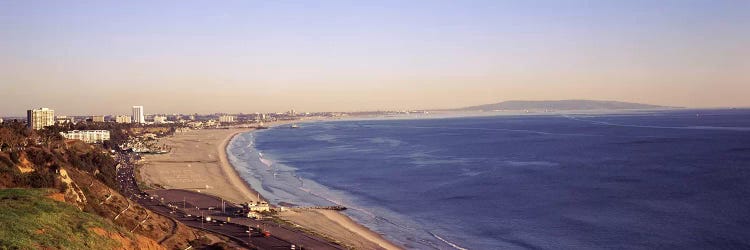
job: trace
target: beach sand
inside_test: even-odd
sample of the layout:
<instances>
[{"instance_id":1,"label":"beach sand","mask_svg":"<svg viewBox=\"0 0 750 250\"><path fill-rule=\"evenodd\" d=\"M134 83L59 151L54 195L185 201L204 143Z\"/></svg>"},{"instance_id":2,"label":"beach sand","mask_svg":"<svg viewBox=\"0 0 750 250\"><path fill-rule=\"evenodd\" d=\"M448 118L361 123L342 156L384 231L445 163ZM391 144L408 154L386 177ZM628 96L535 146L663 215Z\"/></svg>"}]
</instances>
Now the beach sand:
<instances>
[{"instance_id":1,"label":"beach sand","mask_svg":"<svg viewBox=\"0 0 750 250\"><path fill-rule=\"evenodd\" d=\"M248 132L252 129L205 129L178 133L170 137L162 139L159 141L173 148L170 153L161 155L144 155L144 165L140 168L141 180L150 185L159 185L165 188L178 189L184 189L211 194L236 203L258 200L258 195L239 176L227 159L226 147L233 137L239 133ZM338 212L329 210L292 210L280 213L280 217L293 223L326 236L356 249L401 249L387 240L380 235L355 222L348 217Z\"/></svg>"},{"instance_id":2,"label":"beach sand","mask_svg":"<svg viewBox=\"0 0 750 250\"><path fill-rule=\"evenodd\" d=\"M150 185L156 185L171 189L185 189L215 195L236 203L252 201L257 200L257 193L252 190L240 178L229 163L224 149L233 136L239 133L248 131L251 129L205 129L186 131L159 141L173 148L170 153L157 155L144 155L144 163L140 170L141 180Z\"/></svg>"},{"instance_id":3,"label":"beach sand","mask_svg":"<svg viewBox=\"0 0 750 250\"><path fill-rule=\"evenodd\" d=\"M356 249L402 249L385 239L380 235L357 223L347 216L336 211L317 209L293 209L285 211L279 213L279 217L292 222L305 228L313 229L317 233L336 240L343 245L352 247Z\"/></svg>"}]
</instances>

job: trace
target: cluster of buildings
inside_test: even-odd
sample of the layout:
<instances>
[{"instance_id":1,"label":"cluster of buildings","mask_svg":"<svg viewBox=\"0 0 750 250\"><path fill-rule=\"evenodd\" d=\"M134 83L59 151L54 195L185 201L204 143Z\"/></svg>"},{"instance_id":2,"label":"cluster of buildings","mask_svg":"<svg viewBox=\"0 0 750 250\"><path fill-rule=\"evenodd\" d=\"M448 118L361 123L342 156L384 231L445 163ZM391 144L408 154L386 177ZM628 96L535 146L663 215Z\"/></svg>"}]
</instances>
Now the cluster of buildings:
<instances>
[{"instance_id":1,"label":"cluster of buildings","mask_svg":"<svg viewBox=\"0 0 750 250\"><path fill-rule=\"evenodd\" d=\"M179 114L165 115L146 115L143 106L132 106L130 115L123 115L107 116L103 115L83 116L56 116L54 110L49 108L40 108L27 110L26 122L28 127L37 130L57 124L75 124L77 120L91 122L114 122L122 124L163 124L178 123L183 125L188 128L205 128L218 127L223 125L241 123L259 123L283 120L292 120L307 116L325 116L334 117L338 115L337 113L299 113L292 109L286 112L280 113L265 113L237 114L233 115L222 113L203 115L183 115ZM109 132L101 130L78 130L62 133L65 138L80 140L93 143L105 141L109 139Z\"/></svg>"},{"instance_id":2,"label":"cluster of buildings","mask_svg":"<svg viewBox=\"0 0 750 250\"><path fill-rule=\"evenodd\" d=\"M224 113L201 115L196 114L190 115L177 114L165 115L146 115L143 106L132 106L130 115L121 115L107 116L103 115L83 116L55 116L55 111L51 109L47 108L32 109L27 111L27 123L29 127L36 130L56 124L76 123L78 120L92 122L114 122L122 124L166 124L177 123L184 124L190 127L209 127L237 123L257 123L270 122L284 120L294 120L306 117L338 117L347 116L347 113L322 112L318 113L299 113L293 109L286 112L272 113L255 113L245 114L241 113L232 115Z\"/></svg>"},{"instance_id":3,"label":"cluster of buildings","mask_svg":"<svg viewBox=\"0 0 750 250\"><path fill-rule=\"evenodd\" d=\"M45 127L57 124L75 123L75 119L73 117L63 116L55 116L55 112L53 109L45 108L35 109L27 110L27 126L35 130L43 129ZM145 124L146 122L143 110L143 106L132 106L132 116L122 115L117 115L115 118L115 122L120 123L134 123ZM106 117L102 115L94 115L89 119L93 122L106 122Z\"/></svg>"},{"instance_id":4,"label":"cluster of buildings","mask_svg":"<svg viewBox=\"0 0 750 250\"><path fill-rule=\"evenodd\" d=\"M67 123L74 123L73 119L66 116L60 116L56 117L54 110L47 108L35 109L27 110L27 126L35 130L39 130L48 126L52 126L58 123L62 124ZM60 133L64 138L80 140L89 143L100 143L110 139L110 131L104 130L72 130L74 131L62 132ZM96 122L104 122L104 116L93 116L92 120Z\"/></svg>"}]
</instances>

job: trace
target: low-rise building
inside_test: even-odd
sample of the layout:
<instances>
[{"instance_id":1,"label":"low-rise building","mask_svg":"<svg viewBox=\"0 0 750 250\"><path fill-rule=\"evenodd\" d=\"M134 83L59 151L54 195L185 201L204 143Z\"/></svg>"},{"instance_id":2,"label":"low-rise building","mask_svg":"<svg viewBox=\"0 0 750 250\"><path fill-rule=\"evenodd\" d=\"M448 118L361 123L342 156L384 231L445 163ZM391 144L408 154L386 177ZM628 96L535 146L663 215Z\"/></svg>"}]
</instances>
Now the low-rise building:
<instances>
[{"instance_id":1,"label":"low-rise building","mask_svg":"<svg viewBox=\"0 0 750 250\"><path fill-rule=\"evenodd\" d=\"M56 116L55 121L55 123L59 124L63 124L74 123L74 121L75 121L73 117L63 116Z\"/></svg>"},{"instance_id":2,"label":"low-rise building","mask_svg":"<svg viewBox=\"0 0 750 250\"><path fill-rule=\"evenodd\" d=\"M92 118L91 118L93 122L105 122L105 116L99 115L94 115L96 116L92 116Z\"/></svg>"},{"instance_id":3,"label":"low-rise building","mask_svg":"<svg viewBox=\"0 0 750 250\"><path fill-rule=\"evenodd\" d=\"M123 115L119 115L115 117L116 124L117 123L132 123L131 116Z\"/></svg>"},{"instance_id":4,"label":"low-rise building","mask_svg":"<svg viewBox=\"0 0 750 250\"><path fill-rule=\"evenodd\" d=\"M248 211L250 212L247 212L246 216L247 218L256 219L262 219L262 215L257 212L253 211Z\"/></svg>"},{"instance_id":5,"label":"low-rise building","mask_svg":"<svg viewBox=\"0 0 750 250\"><path fill-rule=\"evenodd\" d=\"M155 124L161 124L166 123L167 119L167 117L165 116L155 116L153 117L154 123Z\"/></svg>"},{"instance_id":6,"label":"low-rise building","mask_svg":"<svg viewBox=\"0 0 750 250\"><path fill-rule=\"evenodd\" d=\"M219 122L224 123L231 123L235 121L235 117L230 115L223 115L219 117Z\"/></svg>"},{"instance_id":7,"label":"low-rise building","mask_svg":"<svg viewBox=\"0 0 750 250\"><path fill-rule=\"evenodd\" d=\"M270 207L268 203L266 202L260 201L262 202L248 202L247 206L250 212L265 212L270 211Z\"/></svg>"},{"instance_id":8,"label":"low-rise building","mask_svg":"<svg viewBox=\"0 0 750 250\"><path fill-rule=\"evenodd\" d=\"M106 130L75 130L67 132L62 132L60 133L64 138L69 139L81 140L87 143L100 143L104 141L110 140L110 131Z\"/></svg>"}]
</instances>

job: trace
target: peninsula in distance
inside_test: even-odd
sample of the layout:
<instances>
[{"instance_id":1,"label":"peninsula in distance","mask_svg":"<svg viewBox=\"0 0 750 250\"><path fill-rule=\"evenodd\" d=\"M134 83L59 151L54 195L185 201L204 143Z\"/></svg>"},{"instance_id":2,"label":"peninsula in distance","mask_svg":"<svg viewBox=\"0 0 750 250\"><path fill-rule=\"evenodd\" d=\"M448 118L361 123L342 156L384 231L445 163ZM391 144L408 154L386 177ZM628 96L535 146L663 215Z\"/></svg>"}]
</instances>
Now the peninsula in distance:
<instances>
[{"instance_id":1,"label":"peninsula in distance","mask_svg":"<svg viewBox=\"0 0 750 250\"><path fill-rule=\"evenodd\" d=\"M621 110L636 110L659 109L672 109L678 107L671 107L655 105L637 103L614 101L586 100L544 100L538 101L516 100L506 101L497 103L473 106L455 109L451 109L451 111L491 111L504 110L513 111L536 110L559 111L565 111L604 110L608 110L612 111Z\"/></svg>"}]
</instances>

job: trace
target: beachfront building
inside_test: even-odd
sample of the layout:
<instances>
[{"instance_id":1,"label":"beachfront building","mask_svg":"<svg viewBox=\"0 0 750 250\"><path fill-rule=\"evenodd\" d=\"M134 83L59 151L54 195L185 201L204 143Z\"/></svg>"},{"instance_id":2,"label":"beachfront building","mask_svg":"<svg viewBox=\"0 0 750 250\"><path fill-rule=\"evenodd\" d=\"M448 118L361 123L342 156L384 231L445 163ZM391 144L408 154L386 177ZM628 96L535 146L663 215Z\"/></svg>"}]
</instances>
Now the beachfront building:
<instances>
[{"instance_id":1,"label":"beachfront building","mask_svg":"<svg viewBox=\"0 0 750 250\"><path fill-rule=\"evenodd\" d=\"M48 126L51 126L55 124L54 110L46 108L27 110L27 126L35 130L38 130Z\"/></svg>"},{"instance_id":2,"label":"beachfront building","mask_svg":"<svg viewBox=\"0 0 750 250\"><path fill-rule=\"evenodd\" d=\"M230 115L223 115L219 117L219 122L224 123L231 123L235 121L235 117Z\"/></svg>"},{"instance_id":3,"label":"beachfront building","mask_svg":"<svg viewBox=\"0 0 750 250\"><path fill-rule=\"evenodd\" d=\"M250 212L247 212L246 216L247 218L256 219L262 219L262 215L257 212L253 211L248 211Z\"/></svg>"},{"instance_id":4,"label":"beachfront building","mask_svg":"<svg viewBox=\"0 0 750 250\"><path fill-rule=\"evenodd\" d=\"M67 132L63 132L59 133L66 139L71 139L80 140L87 143L100 143L110 139L110 131L106 130L75 130Z\"/></svg>"},{"instance_id":5,"label":"beachfront building","mask_svg":"<svg viewBox=\"0 0 750 250\"><path fill-rule=\"evenodd\" d=\"M117 115L115 119L116 123L131 123L131 117L126 115Z\"/></svg>"},{"instance_id":6,"label":"beachfront building","mask_svg":"<svg viewBox=\"0 0 750 250\"><path fill-rule=\"evenodd\" d=\"M132 122L135 123L144 124L145 122L145 116L143 106L133 106L132 109Z\"/></svg>"},{"instance_id":7,"label":"beachfront building","mask_svg":"<svg viewBox=\"0 0 750 250\"><path fill-rule=\"evenodd\" d=\"M96 116L92 116L92 118L91 118L93 122L105 122L105 117L101 115L94 115Z\"/></svg>"},{"instance_id":8,"label":"beachfront building","mask_svg":"<svg viewBox=\"0 0 750 250\"><path fill-rule=\"evenodd\" d=\"M262 202L248 202L247 206L250 211L253 212L266 212L270 211L270 207L268 203L266 202L260 201Z\"/></svg>"}]
</instances>

